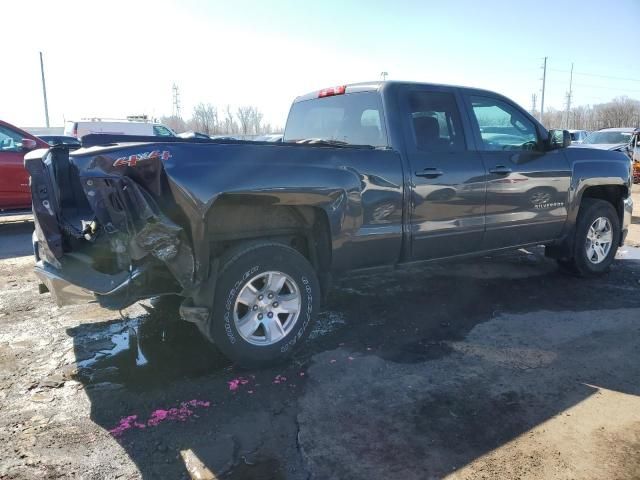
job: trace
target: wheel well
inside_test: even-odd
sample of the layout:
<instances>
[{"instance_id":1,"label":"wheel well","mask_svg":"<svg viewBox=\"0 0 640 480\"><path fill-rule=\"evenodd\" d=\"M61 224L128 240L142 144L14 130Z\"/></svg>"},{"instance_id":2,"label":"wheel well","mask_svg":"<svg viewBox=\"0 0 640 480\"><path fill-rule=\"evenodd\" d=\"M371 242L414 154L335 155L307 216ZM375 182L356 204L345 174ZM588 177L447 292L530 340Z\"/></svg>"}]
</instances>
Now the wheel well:
<instances>
[{"instance_id":1,"label":"wheel well","mask_svg":"<svg viewBox=\"0 0 640 480\"><path fill-rule=\"evenodd\" d=\"M628 195L628 191L627 187L618 185L603 185L599 186L588 187L584 192L581 199L587 198L591 198L603 200L611 203L616 210L621 223L623 221L624 209L623 201Z\"/></svg>"},{"instance_id":2,"label":"wheel well","mask_svg":"<svg viewBox=\"0 0 640 480\"><path fill-rule=\"evenodd\" d=\"M308 259L320 276L324 273L328 273L331 262L331 239L328 219L325 211L318 207L291 205L272 205L272 197L248 196L240 198L229 197L219 199L209 211L206 217L206 234L211 246L211 257L219 256L227 250L242 241L262 239L283 243L294 248Z\"/></svg>"}]
</instances>

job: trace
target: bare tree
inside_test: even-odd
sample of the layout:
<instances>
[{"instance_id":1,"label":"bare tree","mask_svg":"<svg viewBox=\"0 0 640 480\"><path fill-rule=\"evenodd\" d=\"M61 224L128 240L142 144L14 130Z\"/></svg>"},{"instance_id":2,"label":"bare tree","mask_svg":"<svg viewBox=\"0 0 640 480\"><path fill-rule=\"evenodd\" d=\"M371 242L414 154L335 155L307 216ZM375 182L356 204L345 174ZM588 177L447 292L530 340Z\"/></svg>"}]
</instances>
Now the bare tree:
<instances>
[{"instance_id":1,"label":"bare tree","mask_svg":"<svg viewBox=\"0 0 640 480\"><path fill-rule=\"evenodd\" d=\"M169 116L167 117L161 117L160 122L170 128L177 133L183 132L187 130L187 126L185 121L181 118L176 116Z\"/></svg>"},{"instance_id":2,"label":"bare tree","mask_svg":"<svg viewBox=\"0 0 640 480\"><path fill-rule=\"evenodd\" d=\"M251 122L253 133L259 135L265 133L262 129L261 126L263 115L258 109L257 107L251 107Z\"/></svg>"},{"instance_id":3,"label":"bare tree","mask_svg":"<svg viewBox=\"0 0 640 480\"><path fill-rule=\"evenodd\" d=\"M253 107L249 106L242 106L237 108L237 115L238 121L240 125L240 131L243 135L247 135L250 133L250 129L252 125Z\"/></svg>"},{"instance_id":4,"label":"bare tree","mask_svg":"<svg viewBox=\"0 0 640 480\"><path fill-rule=\"evenodd\" d=\"M190 125L193 130L210 135L216 133L219 129L218 115L217 108L209 103L206 104L201 102L194 109L192 118L190 122Z\"/></svg>"},{"instance_id":5,"label":"bare tree","mask_svg":"<svg viewBox=\"0 0 640 480\"><path fill-rule=\"evenodd\" d=\"M238 131L236 122L235 121L234 116L229 105L227 105L225 111L225 116L222 127L222 133L229 134L234 134Z\"/></svg>"}]
</instances>

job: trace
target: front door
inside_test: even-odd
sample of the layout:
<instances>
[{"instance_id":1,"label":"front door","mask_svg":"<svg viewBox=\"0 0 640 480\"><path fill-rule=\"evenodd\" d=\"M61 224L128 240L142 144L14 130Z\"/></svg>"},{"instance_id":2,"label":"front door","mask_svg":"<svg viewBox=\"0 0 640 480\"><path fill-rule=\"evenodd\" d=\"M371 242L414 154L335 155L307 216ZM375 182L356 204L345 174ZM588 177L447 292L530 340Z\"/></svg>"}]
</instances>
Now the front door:
<instances>
[{"instance_id":1,"label":"front door","mask_svg":"<svg viewBox=\"0 0 640 480\"><path fill-rule=\"evenodd\" d=\"M465 95L476 139L487 171L486 226L483 249L494 249L556 239L561 234L567 215L567 202L571 176L569 165L562 148L547 152L535 122L517 106L503 99L487 95Z\"/></svg>"},{"instance_id":2,"label":"front door","mask_svg":"<svg viewBox=\"0 0 640 480\"><path fill-rule=\"evenodd\" d=\"M28 174L23 164L24 153L22 146L22 135L4 126L0 126L0 210L9 209L27 208L31 206L31 198L29 184Z\"/></svg>"},{"instance_id":3,"label":"front door","mask_svg":"<svg viewBox=\"0 0 640 480\"><path fill-rule=\"evenodd\" d=\"M455 90L445 87L417 87L402 92L401 109L406 112L403 116L406 149L411 169L411 259L416 260L440 258L481 250L484 230L485 200L485 171L480 154L471 147L472 139L465 136L467 123L461 115Z\"/></svg>"}]
</instances>

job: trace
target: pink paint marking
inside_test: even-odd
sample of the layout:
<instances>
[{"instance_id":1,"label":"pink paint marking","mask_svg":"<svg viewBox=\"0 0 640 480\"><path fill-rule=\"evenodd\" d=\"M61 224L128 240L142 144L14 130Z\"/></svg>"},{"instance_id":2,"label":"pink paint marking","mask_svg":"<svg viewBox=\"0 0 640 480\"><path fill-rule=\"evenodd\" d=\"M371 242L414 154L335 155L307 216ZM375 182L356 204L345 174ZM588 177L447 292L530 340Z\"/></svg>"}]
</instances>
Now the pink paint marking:
<instances>
[{"instance_id":1,"label":"pink paint marking","mask_svg":"<svg viewBox=\"0 0 640 480\"><path fill-rule=\"evenodd\" d=\"M243 377L238 377L227 382L229 386L229 390L232 391L236 391L239 387L241 385L245 385L249 383L249 380Z\"/></svg>"},{"instance_id":2,"label":"pink paint marking","mask_svg":"<svg viewBox=\"0 0 640 480\"><path fill-rule=\"evenodd\" d=\"M277 375L274 379L272 383L275 384L285 383L287 381L287 377L286 377L282 375Z\"/></svg>"},{"instance_id":3,"label":"pink paint marking","mask_svg":"<svg viewBox=\"0 0 640 480\"><path fill-rule=\"evenodd\" d=\"M117 437L121 435L126 431L133 428L142 429L149 427L153 427L158 425L164 421L186 421L190 416L194 415L193 409L198 407L207 408L212 404L208 401L195 400L181 402L179 406L168 409L157 409L152 412L146 422L138 422L138 415L132 415L124 417L119 421L117 426L109 431L113 436Z\"/></svg>"}]
</instances>

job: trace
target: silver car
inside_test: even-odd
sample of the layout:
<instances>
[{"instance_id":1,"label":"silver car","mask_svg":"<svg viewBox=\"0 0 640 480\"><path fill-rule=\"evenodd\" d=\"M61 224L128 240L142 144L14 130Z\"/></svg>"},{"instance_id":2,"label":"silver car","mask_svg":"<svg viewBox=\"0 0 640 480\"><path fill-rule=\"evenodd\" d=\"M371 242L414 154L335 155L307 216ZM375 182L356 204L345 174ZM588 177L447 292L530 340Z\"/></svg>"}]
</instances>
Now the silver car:
<instances>
[{"instance_id":1,"label":"silver car","mask_svg":"<svg viewBox=\"0 0 640 480\"><path fill-rule=\"evenodd\" d=\"M630 143L635 129L633 128L609 128L591 132L580 146L605 150L617 150L629 154Z\"/></svg>"}]
</instances>

